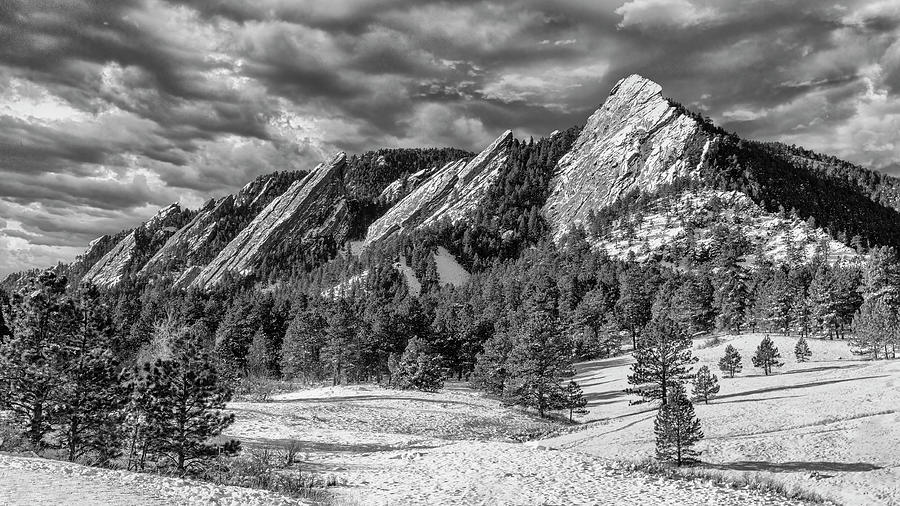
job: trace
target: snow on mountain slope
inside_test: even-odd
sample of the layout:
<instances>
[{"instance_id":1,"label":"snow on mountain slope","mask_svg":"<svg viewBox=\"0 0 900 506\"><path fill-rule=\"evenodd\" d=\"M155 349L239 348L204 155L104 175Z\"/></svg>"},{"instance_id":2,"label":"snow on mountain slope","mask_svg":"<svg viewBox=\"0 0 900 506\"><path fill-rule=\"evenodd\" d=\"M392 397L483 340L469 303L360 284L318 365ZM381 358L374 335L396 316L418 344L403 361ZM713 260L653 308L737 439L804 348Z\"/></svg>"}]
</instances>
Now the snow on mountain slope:
<instances>
[{"instance_id":1,"label":"snow on mountain slope","mask_svg":"<svg viewBox=\"0 0 900 506\"><path fill-rule=\"evenodd\" d=\"M786 260L789 248L796 248L805 258L811 258L823 245L827 246L827 260L832 263L842 260L860 259L859 253L840 242L836 241L823 230L795 217L767 212L741 192L706 189L686 192L665 198L661 198L650 204L650 211L637 214L622 214L611 231L601 235L594 244L611 256L626 259L631 253L639 260L647 259L651 254L673 262L683 259L690 251L707 250L715 246L714 229L720 226L739 231L769 258L775 260Z\"/></svg>"},{"instance_id":2,"label":"snow on mountain slope","mask_svg":"<svg viewBox=\"0 0 900 506\"><path fill-rule=\"evenodd\" d=\"M439 246L434 256L439 277L442 285L446 285L461 286L467 282L470 277L470 273L466 270L446 248Z\"/></svg>"},{"instance_id":3,"label":"snow on mountain slope","mask_svg":"<svg viewBox=\"0 0 900 506\"><path fill-rule=\"evenodd\" d=\"M638 75L633 75L619 81L604 104L588 120L578 139L569 152L560 159L551 186L551 193L544 207L544 212L557 239L573 224L583 224L591 211L607 206L634 188L650 191L678 177L688 175L698 170L703 163L711 142L715 142L696 120L680 111L665 98L659 85Z\"/></svg>"},{"instance_id":4,"label":"snow on mountain slope","mask_svg":"<svg viewBox=\"0 0 900 506\"><path fill-rule=\"evenodd\" d=\"M349 225L346 202L344 197L342 177L346 164L346 155L340 152L328 162L319 165L303 179L295 182L281 195L266 206L200 273L192 282L192 286L205 288L219 283L228 272L237 275L247 275L277 248L289 243L299 247L305 240L313 237L331 235L339 244L345 238Z\"/></svg>"},{"instance_id":5,"label":"snow on mountain slope","mask_svg":"<svg viewBox=\"0 0 900 506\"><path fill-rule=\"evenodd\" d=\"M104 288L110 288L118 284L129 269L138 252L138 242L139 236L161 244L163 239L174 233L179 228L171 225L176 224L183 210L178 204L172 204L157 212L157 214L139 227L129 233L93 265L83 277L82 282L91 283Z\"/></svg>"},{"instance_id":6,"label":"snow on mountain slope","mask_svg":"<svg viewBox=\"0 0 900 506\"><path fill-rule=\"evenodd\" d=\"M467 164L464 160L448 163L417 188L398 202L368 228L365 241L366 246L404 229L410 229L431 224L445 218L456 221L462 218L477 205L506 162L513 137L511 131L507 131Z\"/></svg>"}]
</instances>

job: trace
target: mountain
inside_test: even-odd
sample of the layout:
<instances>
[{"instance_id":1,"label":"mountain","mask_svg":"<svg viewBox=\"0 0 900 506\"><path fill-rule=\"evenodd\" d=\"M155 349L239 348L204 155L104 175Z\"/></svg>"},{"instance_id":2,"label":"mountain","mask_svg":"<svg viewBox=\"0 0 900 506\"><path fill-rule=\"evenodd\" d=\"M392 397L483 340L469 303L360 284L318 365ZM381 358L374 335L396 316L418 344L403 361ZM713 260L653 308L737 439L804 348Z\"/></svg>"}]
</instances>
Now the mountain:
<instances>
[{"instance_id":1,"label":"mountain","mask_svg":"<svg viewBox=\"0 0 900 506\"><path fill-rule=\"evenodd\" d=\"M282 194L290 185L304 176L305 172L278 172L262 176L247 184L237 193L215 200L208 201L191 221L172 235L167 241L140 270L138 274L147 275L174 272L179 274L207 264L239 233L245 228L254 217L274 199Z\"/></svg>"},{"instance_id":2,"label":"mountain","mask_svg":"<svg viewBox=\"0 0 900 506\"><path fill-rule=\"evenodd\" d=\"M589 212L608 206L631 190L651 191L677 178L696 174L704 161L714 136L708 134L696 120L682 113L662 96L662 89L658 84L633 74L616 84L605 103L589 119L571 150L559 161L544 212L557 239L571 226L585 223Z\"/></svg>"},{"instance_id":3,"label":"mountain","mask_svg":"<svg viewBox=\"0 0 900 506\"><path fill-rule=\"evenodd\" d=\"M139 228L99 239L68 269L73 275L109 288L133 273L139 277L170 276L178 286L208 289L228 279L249 276L269 281L309 271L335 257L348 241L355 242L354 252L373 251L367 265L345 275L353 276L381 261L391 265L409 255L418 274L434 280L433 256L441 247L471 273L485 268L498 259L513 258L547 238L557 242L579 227L590 245L615 257L700 263L725 247L744 259L754 254L775 258L824 254L832 261L856 257L874 245L900 246L900 184L897 179L801 147L744 140L663 95L660 85L634 74L619 81L584 126L556 132L543 139L518 140L507 130L476 156L457 149L381 149L351 156L341 153L309 172L276 173L258 178L233 195L210 201L196 213L171 206Z\"/></svg>"},{"instance_id":4,"label":"mountain","mask_svg":"<svg viewBox=\"0 0 900 506\"><path fill-rule=\"evenodd\" d=\"M290 253L292 248L306 249L316 240L332 241L339 244L346 240L349 229L348 211L342 178L347 164L346 153L340 152L329 161L321 164L302 179L293 183L285 192L270 203L206 266L198 273L190 285L205 289L220 282L228 275L243 276L262 266L263 262Z\"/></svg>"},{"instance_id":5,"label":"mountain","mask_svg":"<svg viewBox=\"0 0 900 506\"><path fill-rule=\"evenodd\" d=\"M441 219L447 219L453 222L461 219L474 208L498 176L501 168L507 161L514 138L511 131L506 131L476 157L467 162L463 160L449 163L432 174L416 189L401 199L369 227L365 239L366 246L399 232L432 224Z\"/></svg>"},{"instance_id":6,"label":"mountain","mask_svg":"<svg viewBox=\"0 0 900 506\"><path fill-rule=\"evenodd\" d=\"M179 230L184 224L193 215L192 211L183 209L177 204L171 204L161 210L152 218L140 226L128 232L119 240L98 260L94 263L81 279L82 282L91 283L100 287L109 288L115 286L127 275L133 272L143 264L147 257L161 247L170 236ZM96 256L95 248L101 245L98 240L86 254L90 256Z\"/></svg>"}]
</instances>

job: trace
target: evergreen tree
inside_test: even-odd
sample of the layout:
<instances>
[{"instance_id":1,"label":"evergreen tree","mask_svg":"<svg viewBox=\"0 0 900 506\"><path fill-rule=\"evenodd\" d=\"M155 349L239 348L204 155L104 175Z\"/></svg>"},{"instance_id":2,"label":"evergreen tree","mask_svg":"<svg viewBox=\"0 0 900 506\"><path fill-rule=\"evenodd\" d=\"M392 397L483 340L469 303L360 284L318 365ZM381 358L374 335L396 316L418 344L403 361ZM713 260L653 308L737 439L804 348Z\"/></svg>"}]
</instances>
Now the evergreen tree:
<instances>
[{"instance_id":1,"label":"evergreen tree","mask_svg":"<svg viewBox=\"0 0 900 506\"><path fill-rule=\"evenodd\" d=\"M482 352L478 354L475 366L470 378L471 384L475 387L494 394L503 394L509 375L509 370L507 364L507 359L513 347L514 341L512 331L518 329L510 329L508 320L504 319L497 323L494 333L485 343Z\"/></svg>"},{"instance_id":2,"label":"evergreen tree","mask_svg":"<svg viewBox=\"0 0 900 506\"><path fill-rule=\"evenodd\" d=\"M742 368L742 358L738 351L730 344L728 344L725 349L725 355L719 360L719 368L733 378L736 373L741 372Z\"/></svg>"},{"instance_id":3,"label":"evergreen tree","mask_svg":"<svg viewBox=\"0 0 900 506\"><path fill-rule=\"evenodd\" d=\"M717 394L720 389L716 375L711 372L708 366L704 365L698 371L693 380L693 394L696 399L701 399L708 405L709 399Z\"/></svg>"},{"instance_id":4,"label":"evergreen tree","mask_svg":"<svg viewBox=\"0 0 900 506\"><path fill-rule=\"evenodd\" d=\"M800 363L808 361L812 354L811 350L810 350L806 339L801 336L796 343L794 351L797 362L801 362Z\"/></svg>"},{"instance_id":5,"label":"evergreen tree","mask_svg":"<svg viewBox=\"0 0 900 506\"><path fill-rule=\"evenodd\" d=\"M779 360L780 354L770 337L766 335L757 348L752 360L753 365L759 368L763 368L765 375L769 375L773 367L779 367L783 365Z\"/></svg>"},{"instance_id":6,"label":"evergreen tree","mask_svg":"<svg viewBox=\"0 0 900 506\"><path fill-rule=\"evenodd\" d=\"M259 328L254 335L249 348L246 361L247 363L247 376L255 378L263 378L268 376L270 360L269 353L269 341L262 328Z\"/></svg>"},{"instance_id":7,"label":"evergreen tree","mask_svg":"<svg viewBox=\"0 0 900 506\"><path fill-rule=\"evenodd\" d=\"M559 409L559 401L562 397L561 379L574 375L572 346L561 331L558 319L554 317L550 311L538 304L527 304L525 319L515 334L513 345L506 362L509 371L504 396L508 404L535 408L542 418L547 411Z\"/></svg>"},{"instance_id":8,"label":"evergreen tree","mask_svg":"<svg viewBox=\"0 0 900 506\"><path fill-rule=\"evenodd\" d=\"M700 420L696 417L692 403L688 398L681 383L675 383L668 394L668 402L661 404L654 423L654 431L656 438L656 458L661 462L674 462L678 466L698 462L699 452L693 448L703 437Z\"/></svg>"},{"instance_id":9,"label":"evergreen tree","mask_svg":"<svg viewBox=\"0 0 900 506\"><path fill-rule=\"evenodd\" d=\"M662 317L654 320L646 328L642 337L642 345L634 354L635 362L632 366L632 374L628 376L628 382L631 386L624 391L629 394L635 394L641 397L637 403L655 400L660 400L663 404L667 403L669 390L675 385L691 378L690 365L698 361L691 353L691 341L684 330L670 319Z\"/></svg>"},{"instance_id":10,"label":"evergreen tree","mask_svg":"<svg viewBox=\"0 0 900 506\"><path fill-rule=\"evenodd\" d=\"M301 378L307 382L321 379L324 374L321 353L325 340L325 334L326 322L317 309L307 309L299 312L292 318L283 340L281 352L281 370L284 377L288 379Z\"/></svg>"},{"instance_id":11,"label":"evergreen tree","mask_svg":"<svg viewBox=\"0 0 900 506\"><path fill-rule=\"evenodd\" d=\"M56 416L60 390L64 383L63 373L66 363L66 344L72 340L77 331L76 303L65 293L67 280L48 270L26 283L13 307L13 335L0 343L0 401L2 408L12 412L17 423L21 424L30 443L36 447L43 447L47 443L43 438L50 432Z\"/></svg>"},{"instance_id":12,"label":"evergreen tree","mask_svg":"<svg viewBox=\"0 0 900 506\"><path fill-rule=\"evenodd\" d=\"M564 409L568 409L570 422L572 422L574 414L584 415L589 412L585 408L587 404L587 400L584 396L581 388L578 383L574 381L569 381L563 393L563 398L562 405Z\"/></svg>"},{"instance_id":13,"label":"evergreen tree","mask_svg":"<svg viewBox=\"0 0 900 506\"><path fill-rule=\"evenodd\" d=\"M67 360L63 373L64 383L59 394L56 435L60 447L64 449L68 460L75 461L90 453L94 453L94 462L103 465L120 454L124 437L123 429L130 391L126 382L127 376L110 348L114 326L106 306L100 303L96 289L88 288L81 295L78 306L79 328L71 342L66 346Z\"/></svg>"},{"instance_id":14,"label":"evergreen tree","mask_svg":"<svg viewBox=\"0 0 900 506\"><path fill-rule=\"evenodd\" d=\"M429 353L425 350L423 344L420 339L414 338L409 341L403 354L400 359L396 373L392 379L392 384L402 390L417 390L431 392L436 392L443 388L444 379L441 364L441 358L437 355Z\"/></svg>"},{"instance_id":15,"label":"evergreen tree","mask_svg":"<svg viewBox=\"0 0 900 506\"><path fill-rule=\"evenodd\" d=\"M338 299L327 317L324 345L321 352L322 360L331 375L333 385L338 385L343 380L349 380L354 363L352 359L354 349L353 345L356 335L355 331L354 316L348 302L343 299Z\"/></svg>"},{"instance_id":16,"label":"evergreen tree","mask_svg":"<svg viewBox=\"0 0 900 506\"><path fill-rule=\"evenodd\" d=\"M145 364L142 376L138 380L135 388L136 402L145 420L143 428L148 451L173 467L177 473L182 474L202 467L202 463L221 454L233 454L239 449L239 443L233 440L220 445L211 444L209 440L218 436L234 422L234 415L221 413L233 390L220 382L216 369L209 355L200 348L193 338L188 337L181 343L174 357L168 360L159 359L153 364Z\"/></svg>"}]
</instances>

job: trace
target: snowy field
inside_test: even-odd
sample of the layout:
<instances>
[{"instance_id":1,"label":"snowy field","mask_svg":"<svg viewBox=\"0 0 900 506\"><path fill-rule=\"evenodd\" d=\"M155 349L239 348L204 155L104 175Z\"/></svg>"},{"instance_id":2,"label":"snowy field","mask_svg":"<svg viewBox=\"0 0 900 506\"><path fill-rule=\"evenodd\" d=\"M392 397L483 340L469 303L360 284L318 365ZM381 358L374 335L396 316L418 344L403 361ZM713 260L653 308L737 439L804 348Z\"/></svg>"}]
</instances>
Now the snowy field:
<instances>
[{"instance_id":1,"label":"snowy field","mask_svg":"<svg viewBox=\"0 0 900 506\"><path fill-rule=\"evenodd\" d=\"M555 450L538 441L521 444L518 440L561 428L559 424L539 420L522 412L501 407L499 403L461 385L452 384L441 393L400 392L369 386L320 388L276 396L271 403L236 402L229 405L238 418L228 434L255 446L283 446L292 441L300 447L301 468L338 477L346 486L337 489L340 496L359 504L449 505L498 504L641 504L645 505L684 504L751 505L800 503L755 491L723 488L704 481L671 480L636 472L627 472L606 458L571 449Z\"/></svg>"},{"instance_id":2,"label":"snowy field","mask_svg":"<svg viewBox=\"0 0 900 506\"><path fill-rule=\"evenodd\" d=\"M202 482L124 471L100 469L40 458L14 457L0 454L0 505L129 506L206 505L212 504L242 506L268 505L279 506L310 504L263 491L227 486L221 486Z\"/></svg>"},{"instance_id":3,"label":"snowy field","mask_svg":"<svg viewBox=\"0 0 900 506\"><path fill-rule=\"evenodd\" d=\"M792 487L799 487L846 505L900 505L900 361L865 362L852 355L845 341L808 340L813 355L810 362L797 364L793 356L795 337L772 336L785 364L768 377L751 365L750 358L762 334L725 337L723 343L707 348L702 340L695 341L695 354L720 377L721 392L709 405L695 405L706 437L699 445L706 468L729 475L758 474ZM581 364L578 379L584 388L590 412L581 419L589 422L586 429L547 440L544 444L561 449L575 450L614 459L641 460L653 454L653 410L645 405L629 406L630 397L623 394L629 369L630 356ZM743 371L734 378L723 378L716 364L730 342L743 356Z\"/></svg>"}]
</instances>

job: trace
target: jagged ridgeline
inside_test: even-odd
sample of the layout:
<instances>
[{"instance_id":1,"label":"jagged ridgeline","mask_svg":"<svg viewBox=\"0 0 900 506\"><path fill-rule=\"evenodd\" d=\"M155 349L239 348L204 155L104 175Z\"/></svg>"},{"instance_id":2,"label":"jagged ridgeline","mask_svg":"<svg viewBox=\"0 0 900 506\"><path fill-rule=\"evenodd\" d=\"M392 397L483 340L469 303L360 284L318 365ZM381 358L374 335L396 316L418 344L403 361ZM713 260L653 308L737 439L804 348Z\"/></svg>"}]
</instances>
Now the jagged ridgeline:
<instances>
[{"instance_id":1,"label":"jagged ridgeline","mask_svg":"<svg viewBox=\"0 0 900 506\"><path fill-rule=\"evenodd\" d=\"M482 270L498 261L517 257L526 248L546 240L558 242L570 231L584 229L589 246L621 259L703 262L724 247L733 248L737 257L756 253L778 261L790 255L826 255L830 261L855 257L875 245L900 246L900 183L894 178L794 146L746 141L713 125L710 121L664 96L659 85L636 74L621 80L584 126L558 131L540 140L517 139L507 130L477 155L456 149L383 149L350 156L341 153L307 172L277 172L257 178L235 194L210 201L197 212L171 206L139 228L96 240L85 254L67 268L69 276L110 288L127 278L169 280L178 288L194 287L205 290L232 279L269 283L298 276L334 259L348 243L355 254L363 253L355 277L367 269L416 274L415 284L436 277L435 269Z\"/></svg>"}]
</instances>

